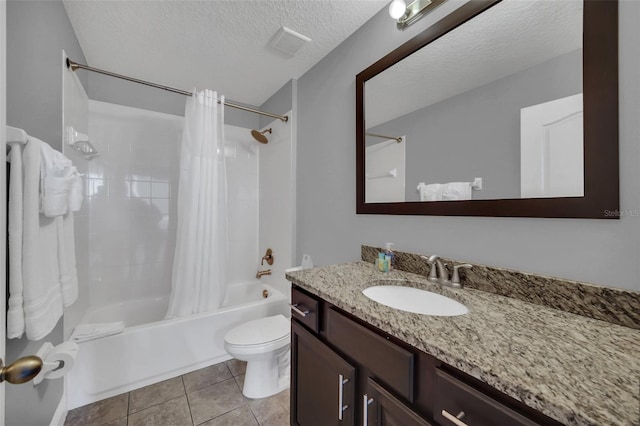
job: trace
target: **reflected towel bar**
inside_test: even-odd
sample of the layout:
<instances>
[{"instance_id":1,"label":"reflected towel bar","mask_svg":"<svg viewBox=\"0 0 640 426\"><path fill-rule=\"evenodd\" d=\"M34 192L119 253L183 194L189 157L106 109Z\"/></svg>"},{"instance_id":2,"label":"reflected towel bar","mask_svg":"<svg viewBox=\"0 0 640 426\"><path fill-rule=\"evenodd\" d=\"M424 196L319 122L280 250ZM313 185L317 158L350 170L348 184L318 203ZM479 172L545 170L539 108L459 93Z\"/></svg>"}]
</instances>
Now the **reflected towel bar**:
<instances>
[{"instance_id":1,"label":"reflected towel bar","mask_svg":"<svg viewBox=\"0 0 640 426\"><path fill-rule=\"evenodd\" d=\"M372 133L367 133L364 135L380 138L394 140L398 143L400 143L402 142L404 138L401 136L396 137L394 136L389 136Z\"/></svg>"}]
</instances>

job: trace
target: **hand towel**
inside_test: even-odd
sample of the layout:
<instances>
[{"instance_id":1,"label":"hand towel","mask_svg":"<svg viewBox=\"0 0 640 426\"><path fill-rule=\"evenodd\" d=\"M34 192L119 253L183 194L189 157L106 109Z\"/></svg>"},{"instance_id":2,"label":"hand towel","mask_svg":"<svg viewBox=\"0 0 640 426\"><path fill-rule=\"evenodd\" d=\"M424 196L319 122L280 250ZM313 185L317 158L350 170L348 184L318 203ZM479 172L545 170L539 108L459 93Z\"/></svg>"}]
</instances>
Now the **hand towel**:
<instances>
[{"instance_id":1,"label":"hand towel","mask_svg":"<svg viewBox=\"0 0 640 426\"><path fill-rule=\"evenodd\" d=\"M40 190L41 153L45 143L36 138L30 137L24 148L22 157L23 171L23 218L22 241L22 286L24 317L26 335L29 340L39 340L51 332L62 315L63 311L63 304L59 281L60 276L58 262L58 227L55 218L49 218L39 213Z\"/></svg>"},{"instance_id":2,"label":"hand towel","mask_svg":"<svg viewBox=\"0 0 640 426\"><path fill-rule=\"evenodd\" d=\"M10 145L11 148L8 159L10 163L9 181L8 210L9 275L9 293L7 317L7 338L19 338L25 331L23 300L22 254L23 250L22 240L23 220L23 207L22 152L24 145L15 143Z\"/></svg>"},{"instance_id":3,"label":"hand towel","mask_svg":"<svg viewBox=\"0 0 640 426\"><path fill-rule=\"evenodd\" d=\"M443 184L442 195L443 200L472 200L472 190L470 182L448 182L450 183Z\"/></svg>"},{"instance_id":4,"label":"hand towel","mask_svg":"<svg viewBox=\"0 0 640 426\"><path fill-rule=\"evenodd\" d=\"M68 202L68 207L70 211L75 212L80 210L82 205L83 197L83 175L77 172L74 167L74 172L72 175L72 179L70 183Z\"/></svg>"},{"instance_id":5,"label":"hand towel","mask_svg":"<svg viewBox=\"0 0 640 426\"><path fill-rule=\"evenodd\" d=\"M63 304L66 308L76 301L78 296L78 282L75 255L74 215L70 210L66 215L60 216L55 218L58 230L58 252L57 250L58 260L60 289L62 296Z\"/></svg>"},{"instance_id":6,"label":"hand towel","mask_svg":"<svg viewBox=\"0 0 640 426\"><path fill-rule=\"evenodd\" d=\"M442 185L437 183L431 184L426 185L423 181L418 186L418 190L420 194L420 201L440 201L443 199L442 194Z\"/></svg>"},{"instance_id":7,"label":"hand towel","mask_svg":"<svg viewBox=\"0 0 640 426\"><path fill-rule=\"evenodd\" d=\"M73 178L72 174L75 170L71 161L60 152L55 150L45 143L41 143L41 202L42 212L48 217L54 217L66 214L68 207L68 202L71 182Z\"/></svg>"},{"instance_id":8,"label":"hand towel","mask_svg":"<svg viewBox=\"0 0 640 426\"><path fill-rule=\"evenodd\" d=\"M120 321L118 322L85 324L76 325L71 336L71 340L78 342L82 342L92 340L97 338L104 337L121 333L124 329L124 323Z\"/></svg>"}]
</instances>

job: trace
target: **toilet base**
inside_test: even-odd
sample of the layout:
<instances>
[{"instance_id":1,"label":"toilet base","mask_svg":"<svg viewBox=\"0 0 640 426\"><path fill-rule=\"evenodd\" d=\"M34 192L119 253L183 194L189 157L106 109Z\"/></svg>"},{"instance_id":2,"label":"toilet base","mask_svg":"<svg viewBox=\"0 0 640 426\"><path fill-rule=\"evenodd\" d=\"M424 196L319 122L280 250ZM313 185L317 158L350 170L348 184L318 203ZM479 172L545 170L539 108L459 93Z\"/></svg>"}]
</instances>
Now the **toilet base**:
<instances>
[{"instance_id":1,"label":"toilet base","mask_svg":"<svg viewBox=\"0 0 640 426\"><path fill-rule=\"evenodd\" d=\"M281 377L281 369L278 357L272 357L268 359L252 359L247 362L244 384L242 394L248 398L255 399L259 399L269 397L289 388L290 385L288 377Z\"/></svg>"}]
</instances>

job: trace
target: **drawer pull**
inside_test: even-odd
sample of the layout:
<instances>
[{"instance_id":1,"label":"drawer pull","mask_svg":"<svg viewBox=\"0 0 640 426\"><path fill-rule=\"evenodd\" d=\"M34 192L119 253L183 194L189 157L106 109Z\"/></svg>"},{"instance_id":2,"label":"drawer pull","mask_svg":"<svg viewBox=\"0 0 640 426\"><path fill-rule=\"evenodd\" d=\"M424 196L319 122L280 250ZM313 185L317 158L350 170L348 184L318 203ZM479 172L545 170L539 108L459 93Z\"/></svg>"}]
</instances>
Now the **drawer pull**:
<instances>
[{"instance_id":1,"label":"drawer pull","mask_svg":"<svg viewBox=\"0 0 640 426\"><path fill-rule=\"evenodd\" d=\"M467 424L461 421L461 420L465 415L464 411L462 411L456 416L454 416L445 410L443 408L442 412L442 416L457 426L468 426Z\"/></svg>"},{"instance_id":2,"label":"drawer pull","mask_svg":"<svg viewBox=\"0 0 640 426\"><path fill-rule=\"evenodd\" d=\"M291 304L290 306L292 310L293 311L304 318L305 317L310 313L308 309L307 311L306 308L304 311L300 309L298 304Z\"/></svg>"},{"instance_id":3,"label":"drawer pull","mask_svg":"<svg viewBox=\"0 0 640 426\"><path fill-rule=\"evenodd\" d=\"M368 398L368 394L364 394L363 397L363 426L368 426L368 406L375 400L372 398Z\"/></svg>"},{"instance_id":4,"label":"drawer pull","mask_svg":"<svg viewBox=\"0 0 640 426\"><path fill-rule=\"evenodd\" d=\"M344 379L343 375L341 373L339 376L339 395L338 399L339 405L339 411L338 418L339 420L343 420L343 413L348 407L348 405L344 405L343 403L344 385L345 384L350 380L348 379Z\"/></svg>"}]
</instances>

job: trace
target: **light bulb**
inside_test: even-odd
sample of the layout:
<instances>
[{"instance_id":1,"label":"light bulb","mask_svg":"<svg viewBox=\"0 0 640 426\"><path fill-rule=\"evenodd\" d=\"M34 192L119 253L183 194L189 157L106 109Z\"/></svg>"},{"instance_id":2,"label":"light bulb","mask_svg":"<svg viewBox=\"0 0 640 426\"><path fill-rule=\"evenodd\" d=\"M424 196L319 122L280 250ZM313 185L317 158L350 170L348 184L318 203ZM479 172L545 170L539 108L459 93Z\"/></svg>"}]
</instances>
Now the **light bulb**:
<instances>
[{"instance_id":1,"label":"light bulb","mask_svg":"<svg viewBox=\"0 0 640 426\"><path fill-rule=\"evenodd\" d=\"M390 3L389 10L389 14L393 19L397 19L404 15L406 11L406 4L404 0L394 0Z\"/></svg>"}]
</instances>

